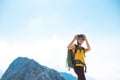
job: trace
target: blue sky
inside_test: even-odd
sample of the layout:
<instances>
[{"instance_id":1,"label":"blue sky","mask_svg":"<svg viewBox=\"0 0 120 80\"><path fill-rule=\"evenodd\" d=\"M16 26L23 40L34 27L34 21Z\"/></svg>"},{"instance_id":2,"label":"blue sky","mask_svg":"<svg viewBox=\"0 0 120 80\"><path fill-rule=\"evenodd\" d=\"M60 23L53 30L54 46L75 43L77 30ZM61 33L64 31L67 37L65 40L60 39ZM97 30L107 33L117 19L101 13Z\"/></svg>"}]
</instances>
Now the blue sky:
<instances>
[{"instance_id":1,"label":"blue sky","mask_svg":"<svg viewBox=\"0 0 120 80\"><path fill-rule=\"evenodd\" d=\"M67 71L65 64L66 54L67 48L66 48L69 43L73 38L75 34L77 34L81 33L86 34L86 35L91 46L91 50L87 55L86 62L88 65L88 72L86 75L90 76L96 79L97 80L119 80L120 78L119 73L120 75L120 63L118 63L120 55L119 47L120 43L120 31L119 33L120 27L120 1L118 0L89 0L85 1L81 0L30 0L0 0L0 48L1 48L0 52L1 54L0 58L2 62L0 62L0 69L4 71L5 71L8 66L15 58L19 56L23 56L35 59L37 61L41 64L42 64L60 71ZM72 70L70 73L74 74L73 73ZM46 51L46 47L47 45L47 49Z\"/></svg>"}]
</instances>

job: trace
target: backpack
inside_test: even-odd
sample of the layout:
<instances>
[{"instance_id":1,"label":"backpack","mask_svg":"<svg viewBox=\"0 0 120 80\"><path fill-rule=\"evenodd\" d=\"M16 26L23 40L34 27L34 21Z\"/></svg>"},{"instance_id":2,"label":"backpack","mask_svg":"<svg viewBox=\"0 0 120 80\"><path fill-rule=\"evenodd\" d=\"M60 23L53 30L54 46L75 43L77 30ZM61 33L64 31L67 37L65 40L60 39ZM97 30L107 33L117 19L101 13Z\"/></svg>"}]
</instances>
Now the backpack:
<instances>
[{"instance_id":1,"label":"backpack","mask_svg":"<svg viewBox=\"0 0 120 80\"><path fill-rule=\"evenodd\" d=\"M81 50L85 50L84 51L86 50L82 47L80 48L82 49L80 49L78 45L75 45L75 48L74 53L72 50L68 49L67 54L67 61L66 59L67 62L68 70L70 70L70 68L74 68L75 64L78 63L83 64L85 68L85 73L86 71L86 64L80 61L77 61L73 58L75 58L75 55L78 49Z\"/></svg>"}]
</instances>

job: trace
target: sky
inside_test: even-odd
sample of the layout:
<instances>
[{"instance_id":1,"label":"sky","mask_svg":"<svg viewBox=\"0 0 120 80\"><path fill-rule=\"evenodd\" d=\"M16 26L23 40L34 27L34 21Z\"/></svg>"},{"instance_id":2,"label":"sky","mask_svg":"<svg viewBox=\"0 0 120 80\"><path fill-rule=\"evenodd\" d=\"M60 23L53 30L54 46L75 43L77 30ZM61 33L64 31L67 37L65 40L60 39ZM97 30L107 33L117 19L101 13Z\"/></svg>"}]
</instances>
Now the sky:
<instances>
[{"instance_id":1,"label":"sky","mask_svg":"<svg viewBox=\"0 0 120 80\"><path fill-rule=\"evenodd\" d=\"M120 62L119 64L120 58L120 53L119 49L120 41L120 1L118 0L0 0L0 72L5 72L5 71L13 60L20 56L23 57L27 57L35 60L41 64L55 69L59 71L71 73L71 74L75 75L73 71L74 70L68 71L68 70L66 66L67 48L67 46L72 40L76 34L85 34L88 40L91 47L91 51L87 52L86 55L87 72L86 75L92 77L97 80L120 80ZM83 43L83 46L86 47L85 43Z\"/></svg>"}]
</instances>

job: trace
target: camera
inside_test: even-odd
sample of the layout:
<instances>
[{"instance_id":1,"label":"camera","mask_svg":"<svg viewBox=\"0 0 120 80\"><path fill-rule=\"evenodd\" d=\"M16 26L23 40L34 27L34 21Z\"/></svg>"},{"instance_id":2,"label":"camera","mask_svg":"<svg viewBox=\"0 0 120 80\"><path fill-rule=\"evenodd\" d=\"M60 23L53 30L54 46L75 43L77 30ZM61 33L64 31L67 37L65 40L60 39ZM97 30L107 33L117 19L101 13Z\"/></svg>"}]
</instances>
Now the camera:
<instances>
[{"instance_id":1,"label":"camera","mask_svg":"<svg viewBox=\"0 0 120 80\"><path fill-rule=\"evenodd\" d=\"M79 34L78 37L79 38L84 38L84 35L83 34Z\"/></svg>"}]
</instances>

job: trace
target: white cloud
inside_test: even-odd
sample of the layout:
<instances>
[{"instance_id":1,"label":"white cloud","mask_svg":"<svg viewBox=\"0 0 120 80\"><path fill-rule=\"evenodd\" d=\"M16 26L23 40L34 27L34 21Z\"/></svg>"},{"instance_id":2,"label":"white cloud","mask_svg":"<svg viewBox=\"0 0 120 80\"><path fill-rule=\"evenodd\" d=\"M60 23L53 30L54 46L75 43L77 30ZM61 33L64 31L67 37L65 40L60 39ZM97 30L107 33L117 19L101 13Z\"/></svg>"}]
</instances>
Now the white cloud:
<instances>
[{"instance_id":1,"label":"white cloud","mask_svg":"<svg viewBox=\"0 0 120 80\"><path fill-rule=\"evenodd\" d=\"M3 72L0 68L0 79L2 77L3 73Z\"/></svg>"},{"instance_id":2,"label":"white cloud","mask_svg":"<svg viewBox=\"0 0 120 80\"><path fill-rule=\"evenodd\" d=\"M86 56L88 69L87 67L88 71L88 73L87 74L94 77L98 80L119 80L120 78L119 76L120 72L120 65L118 61L120 60L119 57L120 56L119 53L120 52L119 49L119 40L118 36L116 40L114 36L112 36L108 37L108 36L104 38L96 38L98 39L93 38L90 42L91 48L91 50L89 54L86 54L87 58Z\"/></svg>"},{"instance_id":3,"label":"white cloud","mask_svg":"<svg viewBox=\"0 0 120 80\"><path fill-rule=\"evenodd\" d=\"M30 41L24 42L20 42L20 41L12 43L14 42L10 41L4 41L0 40L0 49L1 47L0 54L1 52L0 60L1 58L0 63L0 69L5 70L12 61L16 58L20 56L31 58L35 60L40 63L40 64L45 65L52 68L56 68L53 66L65 67L66 51L66 43L62 38L55 36L52 37L48 39L46 38L39 39L35 39Z\"/></svg>"},{"instance_id":4,"label":"white cloud","mask_svg":"<svg viewBox=\"0 0 120 80\"><path fill-rule=\"evenodd\" d=\"M120 65L117 68L116 65L112 65L110 64L110 65L107 64L105 65L103 64L101 67L101 68L99 67L97 68L96 69L94 68L94 70L92 74L94 74L94 76L96 77L97 80L101 80L102 79L102 80L119 80L120 79L119 73L120 74L120 68L119 67L120 67ZM90 74L89 74L90 75ZM93 76L93 75L92 75Z\"/></svg>"}]
</instances>

